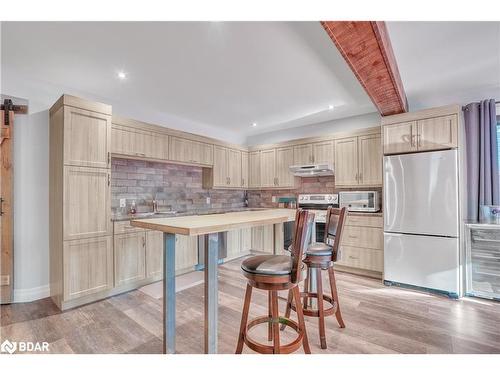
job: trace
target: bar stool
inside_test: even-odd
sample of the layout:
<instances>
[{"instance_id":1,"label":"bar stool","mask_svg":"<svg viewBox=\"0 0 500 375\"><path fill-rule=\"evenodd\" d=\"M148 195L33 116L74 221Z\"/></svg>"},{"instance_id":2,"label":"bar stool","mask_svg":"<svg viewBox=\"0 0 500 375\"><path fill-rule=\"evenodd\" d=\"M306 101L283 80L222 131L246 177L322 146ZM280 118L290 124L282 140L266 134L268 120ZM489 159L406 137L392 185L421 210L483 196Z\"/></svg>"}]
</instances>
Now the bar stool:
<instances>
[{"instance_id":1,"label":"bar stool","mask_svg":"<svg viewBox=\"0 0 500 375\"><path fill-rule=\"evenodd\" d=\"M303 313L300 300L300 291L297 283L301 282L304 267L302 263L303 252L310 240L314 218L314 214L298 208L295 219L293 249L291 256L285 255L260 255L248 258L243 261L241 266L244 275L247 279L247 284L239 334L236 350L236 354L241 354L245 343L250 349L263 354L287 354L296 351L301 345L307 355L311 353L308 341ZM268 315L258 317L248 322L248 318L252 292L253 288L267 290L269 297ZM296 310L298 322L279 316L278 303L278 294L279 290L289 290L289 296L294 299L298 307ZM249 331L257 325L268 322L268 341L272 341L272 345L266 345L258 342L249 335ZM286 345L280 345L280 322L297 332L297 338Z\"/></svg>"},{"instance_id":2,"label":"bar stool","mask_svg":"<svg viewBox=\"0 0 500 375\"><path fill-rule=\"evenodd\" d=\"M304 262L307 267L316 271L316 293L309 292L309 279L307 277L304 282L304 291L300 294L303 299L303 307L293 303L292 295L289 291L285 316L289 319L291 310L302 310L305 316L319 317L319 328L320 344L322 349L327 349L324 320L325 316L335 315L338 323L341 328L345 328L340 309L335 277L333 263L337 261L338 251L340 245L346 214L346 208L341 209L329 207L327 211L325 229L324 242L319 242L313 243L306 249ZM328 271L331 292L331 296L323 294L322 277L321 273L324 270ZM312 298L317 300L317 309L313 309L307 302ZM325 309L324 301L325 301L331 306ZM280 330L284 330L286 326L282 325Z\"/></svg>"}]
</instances>

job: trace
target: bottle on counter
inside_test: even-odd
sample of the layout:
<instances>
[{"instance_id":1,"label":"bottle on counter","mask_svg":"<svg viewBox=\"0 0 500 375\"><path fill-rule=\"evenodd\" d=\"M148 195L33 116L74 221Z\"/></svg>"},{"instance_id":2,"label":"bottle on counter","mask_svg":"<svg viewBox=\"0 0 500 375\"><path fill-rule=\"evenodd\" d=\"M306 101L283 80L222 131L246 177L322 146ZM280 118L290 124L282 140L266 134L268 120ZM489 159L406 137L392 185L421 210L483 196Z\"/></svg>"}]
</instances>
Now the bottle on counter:
<instances>
[{"instance_id":1,"label":"bottle on counter","mask_svg":"<svg viewBox=\"0 0 500 375\"><path fill-rule=\"evenodd\" d=\"M129 211L129 214L133 214L132 215L136 214L137 210L136 208L136 204L135 200L133 200Z\"/></svg>"}]
</instances>

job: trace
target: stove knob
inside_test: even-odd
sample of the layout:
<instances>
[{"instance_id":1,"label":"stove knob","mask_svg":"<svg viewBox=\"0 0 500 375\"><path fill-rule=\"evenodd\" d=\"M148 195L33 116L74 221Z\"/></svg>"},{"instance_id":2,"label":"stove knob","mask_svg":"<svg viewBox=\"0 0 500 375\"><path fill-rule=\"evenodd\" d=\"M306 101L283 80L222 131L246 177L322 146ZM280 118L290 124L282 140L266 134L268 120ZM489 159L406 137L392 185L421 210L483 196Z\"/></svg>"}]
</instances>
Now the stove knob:
<instances>
[{"instance_id":1,"label":"stove knob","mask_svg":"<svg viewBox=\"0 0 500 375\"><path fill-rule=\"evenodd\" d=\"M332 201L333 200L333 196L332 195L328 195L327 197L327 201Z\"/></svg>"}]
</instances>

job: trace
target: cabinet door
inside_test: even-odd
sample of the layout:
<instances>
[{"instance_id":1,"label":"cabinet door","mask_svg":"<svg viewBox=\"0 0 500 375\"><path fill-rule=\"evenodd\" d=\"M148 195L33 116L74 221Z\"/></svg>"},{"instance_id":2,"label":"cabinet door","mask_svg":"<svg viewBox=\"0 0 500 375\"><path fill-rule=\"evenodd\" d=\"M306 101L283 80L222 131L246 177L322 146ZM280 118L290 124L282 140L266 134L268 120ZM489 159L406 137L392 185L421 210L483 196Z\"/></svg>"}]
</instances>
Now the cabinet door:
<instances>
[{"instance_id":1,"label":"cabinet door","mask_svg":"<svg viewBox=\"0 0 500 375\"><path fill-rule=\"evenodd\" d=\"M204 142L199 142L176 137L170 137L170 160L188 163L193 163L207 165L213 165L213 145L202 143Z\"/></svg>"},{"instance_id":2,"label":"cabinet door","mask_svg":"<svg viewBox=\"0 0 500 375\"><path fill-rule=\"evenodd\" d=\"M111 116L67 106L64 106L64 165L82 166L102 168L110 168L111 132Z\"/></svg>"},{"instance_id":3,"label":"cabinet door","mask_svg":"<svg viewBox=\"0 0 500 375\"><path fill-rule=\"evenodd\" d=\"M417 121L418 134L417 143L418 151L436 150L452 148L457 148L457 140L458 124L457 115L449 115L451 116L446 116L421 120Z\"/></svg>"},{"instance_id":4,"label":"cabinet door","mask_svg":"<svg viewBox=\"0 0 500 375\"><path fill-rule=\"evenodd\" d=\"M412 152L417 150L417 144L416 140L417 136L416 122L414 121L401 123L388 125L383 126L383 148L384 154L395 154L399 153Z\"/></svg>"},{"instance_id":5,"label":"cabinet door","mask_svg":"<svg viewBox=\"0 0 500 375\"><path fill-rule=\"evenodd\" d=\"M120 286L128 283L142 281L146 276L145 270L146 246L145 231L132 233L117 235L114 236L115 279L115 286Z\"/></svg>"},{"instance_id":6,"label":"cabinet door","mask_svg":"<svg viewBox=\"0 0 500 375\"><path fill-rule=\"evenodd\" d=\"M313 143L313 159L314 163L324 163L333 164L334 155L333 154L334 148L333 141L327 141L323 142Z\"/></svg>"},{"instance_id":7,"label":"cabinet door","mask_svg":"<svg viewBox=\"0 0 500 375\"><path fill-rule=\"evenodd\" d=\"M228 177L229 181L229 187L241 187L242 177L241 165L242 165L241 151L232 149L228 149L227 152Z\"/></svg>"},{"instance_id":8,"label":"cabinet door","mask_svg":"<svg viewBox=\"0 0 500 375\"><path fill-rule=\"evenodd\" d=\"M241 187L244 188L248 188L249 176L249 160L248 153L246 152L241 152L241 175L242 173L241 180Z\"/></svg>"},{"instance_id":9,"label":"cabinet door","mask_svg":"<svg viewBox=\"0 0 500 375\"><path fill-rule=\"evenodd\" d=\"M104 236L102 237L85 239L81 240L64 241L63 267L64 279L64 289L63 293L65 301L108 290L113 287L113 263L112 236Z\"/></svg>"},{"instance_id":10,"label":"cabinet door","mask_svg":"<svg viewBox=\"0 0 500 375\"><path fill-rule=\"evenodd\" d=\"M157 133L153 133L149 142L149 147L147 147L146 152L147 156L156 159L165 160L169 160L169 136Z\"/></svg>"},{"instance_id":11,"label":"cabinet door","mask_svg":"<svg viewBox=\"0 0 500 375\"><path fill-rule=\"evenodd\" d=\"M276 176L277 180L276 182L276 186L283 187L294 187L294 176L290 173L289 168L293 164L294 160L294 152L292 147L285 147L276 149Z\"/></svg>"},{"instance_id":12,"label":"cabinet door","mask_svg":"<svg viewBox=\"0 0 500 375\"><path fill-rule=\"evenodd\" d=\"M146 231L146 278L152 278L156 280L162 279L163 273L163 232L155 231Z\"/></svg>"},{"instance_id":13,"label":"cabinet door","mask_svg":"<svg viewBox=\"0 0 500 375\"><path fill-rule=\"evenodd\" d=\"M252 250L263 252L272 253L274 252L274 225L263 225L265 226L252 227L252 237L251 241L252 245Z\"/></svg>"},{"instance_id":14,"label":"cabinet door","mask_svg":"<svg viewBox=\"0 0 500 375\"><path fill-rule=\"evenodd\" d=\"M191 154L190 146L188 141L182 138L174 137L170 137L169 159L175 161L185 162L189 162L192 158Z\"/></svg>"},{"instance_id":15,"label":"cabinet door","mask_svg":"<svg viewBox=\"0 0 500 375\"><path fill-rule=\"evenodd\" d=\"M340 139L335 141L335 165L334 169L335 173L335 186L358 186L358 141L357 137L350 137L348 138Z\"/></svg>"},{"instance_id":16,"label":"cabinet door","mask_svg":"<svg viewBox=\"0 0 500 375\"><path fill-rule=\"evenodd\" d=\"M183 271L184 270L192 270L194 266L198 263L198 245L196 236L192 236L176 235L176 250L175 269Z\"/></svg>"},{"instance_id":17,"label":"cabinet door","mask_svg":"<svg viewBox=\"0 0 500 375\"><path fill-rule=\"evenodd\" d=\"M226 187L229 185L228 170L228 160L227 149L223 147L219 146L214 146L214 154L213 177L213 183L214 187Z\"/></svg>"},{"instance_id":18,"label":"cabinet door","mask_svg":"<svg viewBox=\"0 0 500 375\"><path fill-rule=\"evenodd\" d=\"M252 248L252 228L242 228L240 234L240 242L241 240L240 247L242 252L247 252L251 250Z\"/></svg>"},{"instance_id":19,"label":"cabinet door","mask_svg":"<svg viewBox=\"0 0 500 375\"><path fill-rule=\"evenodd\" d=\"M241 252L241 236L240 231L241 230L237 229L235 230L231 230L227 232L227 257L229 258L233 258L238 256Z\"/></svg>"},{"instance_id":20,"label":"cabinet door","mask_svg":"<svg viewBox=\"0 0 500 375\"><path fill-rule=\"evenodd\" d=\"M260 151L255 151L253 152L249 152L249 181L248 186L251 188L257 188L261 186L261 162Z\"/></svg>"},{"instance_id":21,"label":"cabinet door","mask_svg":"<svg viewBox=\"0 0 500 375\"><path fill-rule=\"evenodd\" d=\"M384 252L380 250L375 250L366 248L362 248L344 245L342 245L340 249L340 258L336 264L349 267L361 269L378 272L383 272L383 261Z\"/></svg>"},{"instance_id":22,"label":"cabinet door","mask_svg":"<svg viewBox=\"0 0 500 375\"><path fill-rule=\"evenodd\" d=\"M260 166L261 176L260 187L276 187L277 185L276 173L275 169L276 165L276 152L275 148L270 150L264 150L260 152L261 159Z\"/></svg>"},{"instance_id":23,"label":"cabinet door","mask_svg":"<svg viewBox=\"0 0 500 375\"><path fill-rule=\"evenodd\" d=\"M214 148L212 144L209 144L201 142L194 142L195 144L195 149L197 149L197 157L195 157L195 161L199 164L208 165L213 165L213 156Z\"/></svg>"},{"instance_id":24,"label":"cabinet door","mask_svg":"<svg viewBox=\"0 0 500 375\"><path fill-rule=\"evenodd\" d=\"M129 128L115 125L113 125L111 132L111 140L112 138L111 147L111 152L117 154L124 155L128 155L135 156L135 132L130 129Z\"/></svg>"},{"instance_id":25,"label":"cabinet door","mask_svg":"<svg viewBox=\"0 0 500 375\"><path fill-rule=\"evenodd\" d=\"M311 164L314 162L313 157L313 151L312 144L302 144L304 145L300 145L294 146L294 165L304 165Z\"/></svg>"},{"instance_id":26,"label":"cabinet door","mask_svg":"<svg viewBox=\"0 0 500 375\"><path fill-rule=\"evenodd\" d=\"M63 205L64 229L64 240L102 236L103 235L110 235L112 231L110 197L110 170L84 167L65 166L64 169Z\"/></svg>"},{"instance_id":27,"label":"cabinet door","mask_svg":"<svg viewBox=\"0 0 500 375\"><path fill-rule=\"evenodd\" d=\"M382 161L381 140L381 136L377 134L378 135L367 135L358 137L359 153L359 177L358 175L359 185L368 186L382 185Z\"/></svg>"}]
</instances>

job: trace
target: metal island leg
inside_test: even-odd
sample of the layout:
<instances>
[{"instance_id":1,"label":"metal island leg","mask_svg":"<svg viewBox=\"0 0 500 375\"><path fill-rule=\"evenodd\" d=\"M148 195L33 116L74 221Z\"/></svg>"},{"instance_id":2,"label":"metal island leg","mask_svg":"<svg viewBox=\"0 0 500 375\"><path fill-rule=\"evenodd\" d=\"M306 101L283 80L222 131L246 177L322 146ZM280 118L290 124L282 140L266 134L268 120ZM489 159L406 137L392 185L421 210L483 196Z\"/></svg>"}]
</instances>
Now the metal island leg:
<instances>
[{"instance_id":1,"label":"metal island leg","mask_svg":"<svg viewBox=\"0 0 500 375\"><path fill-rule=\"evenodd\" d=\"M164 276L163 281L163 353L170 354L175 354L175 337L176 333L175 322L176 309L175 292L175 234L168 233L164 233L163 238L164 242L163 271Z\"/></svg>"},{"instance_id":2,"label":"metal island leg","mask_svg":"<svg viewBox=\"0 0 500 375\"><path fill-rule=\"evenodd\" d=\"M218 339L217 335L218 323L218 246L218 233L213 233L205 235L205 246L204 250L205 266L204 277L205 299L204 304L205 320L204 324L205 328L204 336L205 336L204 348L206 354L213 354L217 353L217 343Z\"/></svg>"}]
</instances>

